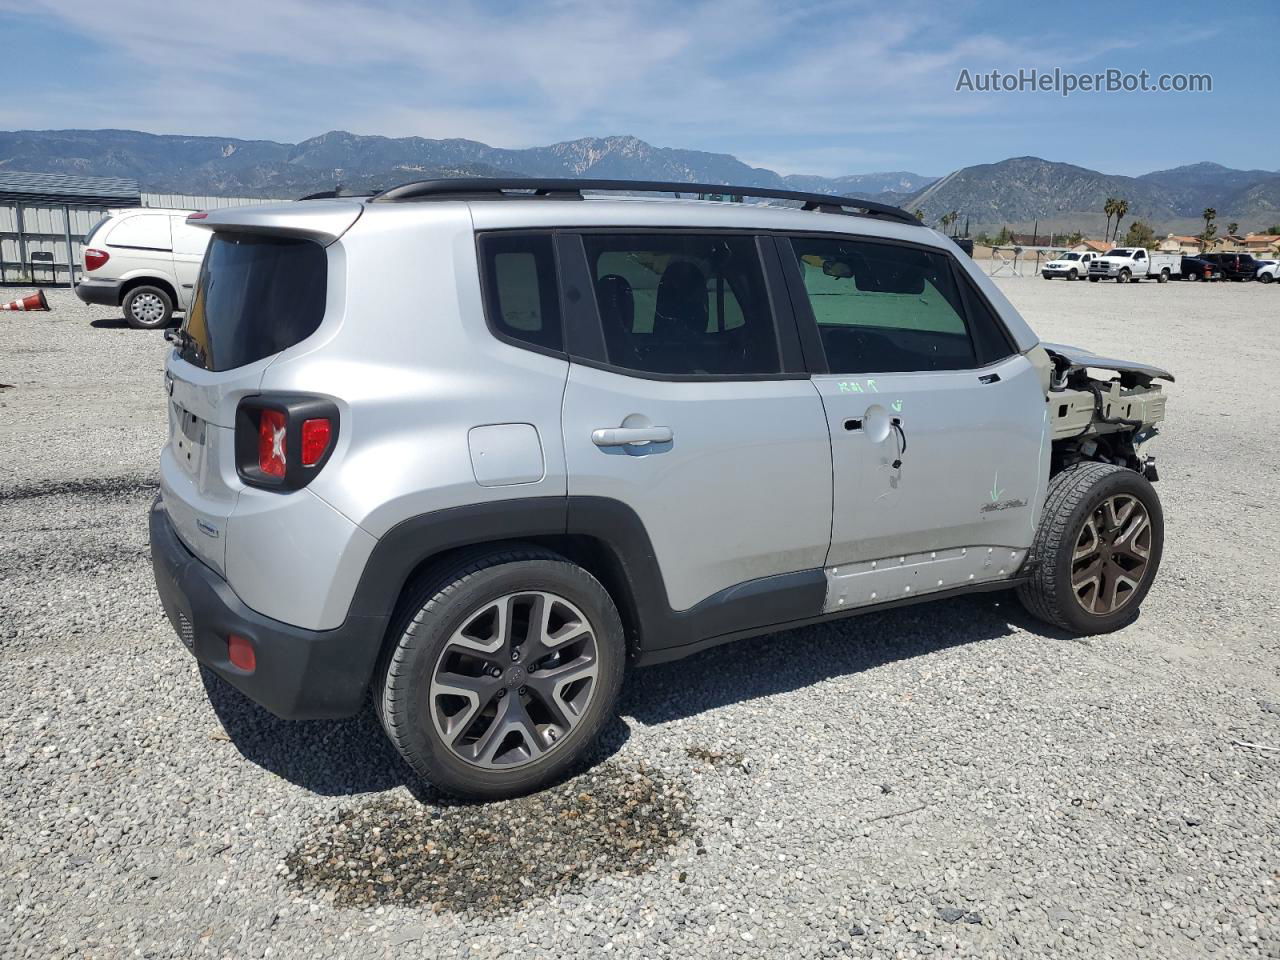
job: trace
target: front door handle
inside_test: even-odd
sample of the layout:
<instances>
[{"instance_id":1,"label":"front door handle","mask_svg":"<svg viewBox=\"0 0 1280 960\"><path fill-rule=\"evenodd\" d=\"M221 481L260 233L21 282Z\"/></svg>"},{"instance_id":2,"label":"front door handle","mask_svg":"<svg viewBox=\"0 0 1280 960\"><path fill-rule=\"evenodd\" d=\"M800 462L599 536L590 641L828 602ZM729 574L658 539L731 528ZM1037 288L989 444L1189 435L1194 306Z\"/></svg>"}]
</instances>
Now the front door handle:
<instances>
[{"instance_id":1,"label":"front door handle","mask_svg":"<svg viewBox=\"0 0 1280 960\"><path fill-rule=\"evenodd\" d=\"M597 429L592 432L591 439L596 446L603 447L623 446L632 444L669 443L673 438L673 433L670 427L662 426L652 426L648 427L621 427Z\"/></svg>"}]
</instances>

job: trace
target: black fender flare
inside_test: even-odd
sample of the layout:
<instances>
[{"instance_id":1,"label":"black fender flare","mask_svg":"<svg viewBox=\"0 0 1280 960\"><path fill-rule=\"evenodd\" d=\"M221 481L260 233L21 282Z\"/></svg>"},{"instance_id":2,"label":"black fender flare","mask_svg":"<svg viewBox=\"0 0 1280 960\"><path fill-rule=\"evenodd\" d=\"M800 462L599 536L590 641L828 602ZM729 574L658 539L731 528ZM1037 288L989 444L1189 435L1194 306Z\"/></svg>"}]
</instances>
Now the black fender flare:
<instances>
[{"instance_id":1,"label":"black fender flare","mask_svg":"<svg viewBox=\"0 0 1280 960\"><path fill-rule=\"evenodd\" d=\"M457 549L520 540L539 542L561 537L586 538L603 547L612 575L614 602L627 607L623 618L634 626L633 651L641 662L680 656L677 650L699 648L712 638L730 638L812 618L822 613L826 589L826 577L821 568L776 575L731 586L680 612L672 609L657 557L642 519L629 505L604 496L514 498L449 508L408 518L394 526L377 542L357 586L348 615L388 624L408 579L433 558Z\"/></svg>"}]
</instances>

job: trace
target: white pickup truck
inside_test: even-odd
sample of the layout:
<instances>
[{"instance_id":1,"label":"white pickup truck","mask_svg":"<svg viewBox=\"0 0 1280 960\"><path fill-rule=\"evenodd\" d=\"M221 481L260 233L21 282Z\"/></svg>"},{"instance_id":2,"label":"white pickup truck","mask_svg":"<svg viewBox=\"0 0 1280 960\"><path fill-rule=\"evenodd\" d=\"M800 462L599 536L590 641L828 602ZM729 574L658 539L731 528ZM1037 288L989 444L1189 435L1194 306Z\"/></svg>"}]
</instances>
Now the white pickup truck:
<instances>
[{"instance_id":1,"label":"white pickup truck","mask_svg":"<svg viewBox=\"0 0 1280 960\"><path fill-rule=\"evenodd\" d=\"M1176 253L1149 252L1146 248L1117 248L1093 260L1089 267L1088 279L1091 283L1104 279L1115 279L1118 283L1133 282L1152 277L1162 284L1181 273L1181 255Z\"/></svg>"}]
</instances>

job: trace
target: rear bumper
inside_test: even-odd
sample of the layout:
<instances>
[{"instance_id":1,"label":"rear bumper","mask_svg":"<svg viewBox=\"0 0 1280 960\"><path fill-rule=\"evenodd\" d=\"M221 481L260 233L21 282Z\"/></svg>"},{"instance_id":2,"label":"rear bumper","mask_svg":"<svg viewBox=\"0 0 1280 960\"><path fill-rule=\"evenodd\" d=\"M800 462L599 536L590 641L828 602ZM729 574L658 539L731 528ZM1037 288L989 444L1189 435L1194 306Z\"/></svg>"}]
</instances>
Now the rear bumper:
<instances>
[{"instance_id":1,"label":"rear bumper","mask_svg":"<svg viewBox=\"0 0 1280 960\"><path fill-rule=\"evenodd\" d=\"M150 512L150 543L155 580L164 610L180 639L196 659L267 710L284 719L315 719L349 717L362 707L386 625L386 617L350 617L337 629L321 631L307 630L262 616L246 606L222 578L190 553L178 537L158 498ZM234 666L228 658L227 638L231 633L247 638L255 649L256 667L251 673Z\"/></svg>"},{"instance_id":2,"label":"rear bumper","mask_svg":"<svg viewBox=\"0 0 1280 960\"><path fill-rule=\"evenodd\" d=\"M120 291L123 284L120 280L97 279L85 279L78 282L75 286L75 292L78 298L87 304L109 306L119 306L121 302Z\"/></svg>"}]
</instances>

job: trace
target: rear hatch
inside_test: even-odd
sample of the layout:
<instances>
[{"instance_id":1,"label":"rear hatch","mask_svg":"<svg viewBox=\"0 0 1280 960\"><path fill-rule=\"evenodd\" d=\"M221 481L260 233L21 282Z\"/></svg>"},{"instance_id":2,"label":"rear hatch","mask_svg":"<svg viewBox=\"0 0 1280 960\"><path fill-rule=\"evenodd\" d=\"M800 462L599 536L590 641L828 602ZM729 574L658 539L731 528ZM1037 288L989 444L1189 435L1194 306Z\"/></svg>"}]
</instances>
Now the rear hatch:
<instances>
[{"instance_id":1,"label":"rear hatch","mask_svg":"<svg viewBox=\"0 0 1280 960\"><path fill-rule=\"evenodd\" d=\"M265 370L279 354L317 331L326 313L328 258L325 247L360 215L360 206L348 202L346 215L330 225L338 230L317 230L312 206L268 207L220 211L207 217L215 232L205 256L191 307L166 365L165 384L168 395L169 437L162 454L161 484L164 506L181 540L204 562L225 577L226 522L233 512L243 486L237 472L235 449L236 412L242 398L258 393Z\"/></svg>"}]
</instances>

